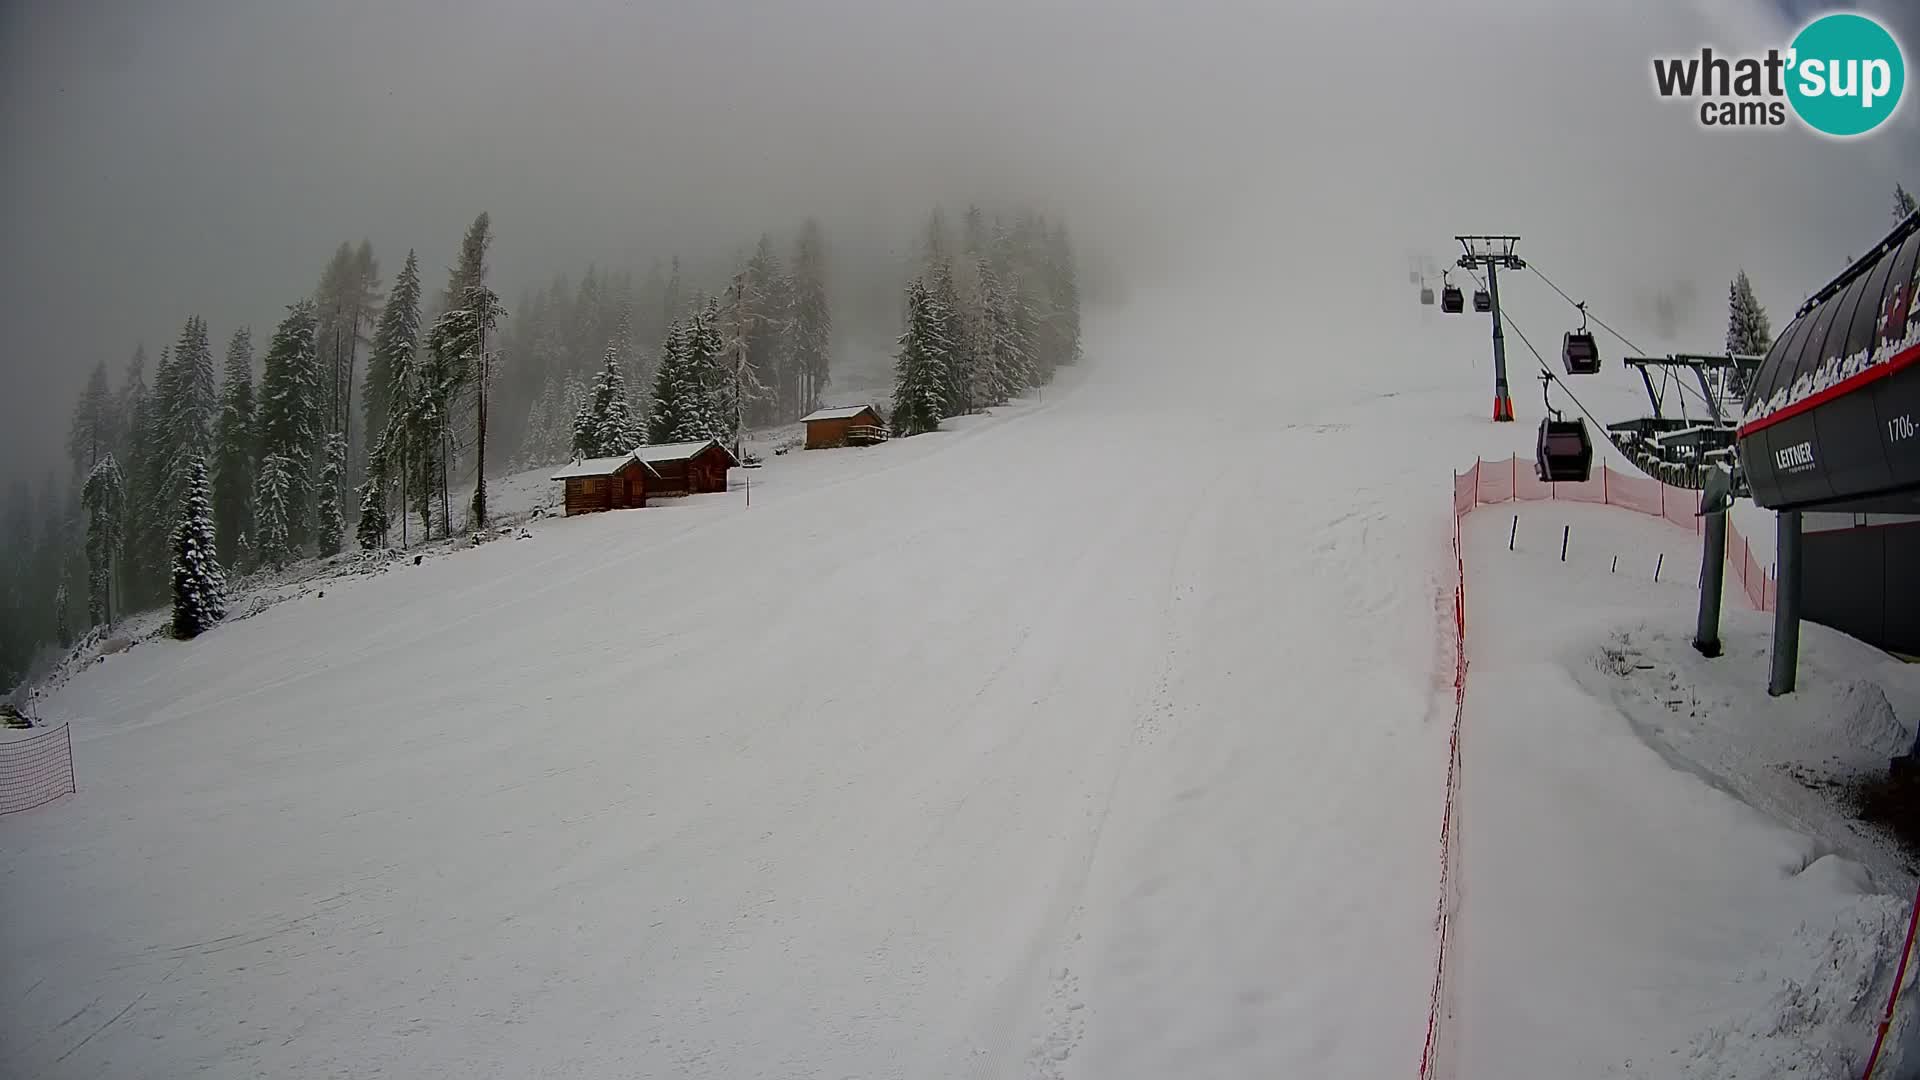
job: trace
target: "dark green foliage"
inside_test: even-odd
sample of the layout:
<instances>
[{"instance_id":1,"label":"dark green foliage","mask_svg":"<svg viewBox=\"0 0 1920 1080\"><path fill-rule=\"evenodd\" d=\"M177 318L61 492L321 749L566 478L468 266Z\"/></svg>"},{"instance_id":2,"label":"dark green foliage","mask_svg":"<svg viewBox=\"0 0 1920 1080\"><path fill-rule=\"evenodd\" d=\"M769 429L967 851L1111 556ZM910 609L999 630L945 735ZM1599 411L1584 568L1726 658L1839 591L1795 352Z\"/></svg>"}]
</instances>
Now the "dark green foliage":
<instances>
[{"instance_id":1,"label":"dark green foliage","mask_svg":"<svg viewBox=\"0 0 1920 1080\"><path fill-rule=\"evenodd\" d=\"M191 639L216 624L225 614L225 577L215 554L215 537L208 472L204 458L194 457L185 465L185 494L171 541L172 559L173 634L176 638Z\"/></svg>"},{"instance_id":2,"label":"dark green foliage","mask_svg":"<svg viewBox=\"0 0 1920 1080\"><path fill-rule=\"evenodd\" d=\"M1772 339L1769 317L1754 295L1747 276L1742 269L1729 286L1729 318L1725 349L1732 355L1765 355L1771 347ZM1735 368L1733 391L1745 396L1744 373Z\"/></svg>"},{"instance_id":3,"label":"dark green foliage","mask_svg":"<svg viewBox=\"0 0 1920 1080\"><path fill-rule=\"evenodd\" d=\"M271 547L265 536L256 537L260 557L280 565L306 547L312 531L313 479L319 463L324 416L319 398L320 382L315 342L316 310L312 300L303 300L293 304L275 332L266 355L258 411L262 457L280 459L280 473L274 484L283 503L284 551ZM265 512L256 505L256 517Z\"/></svg>"},{"instance_id":4,"label":"dark green foliage","mask_svg":"<svg viewBox=\"0 0 1920 1080\"><path fill-rule=\"evenodd\" d=\"M386 429L395 394L395 384L399 373L413 355L419 344L421 320L421 288L416 254L410 250L378 320L367 365L362 393L364 428L368 439L377 442Z\"/></svg>"},{"instance_id":5,"label":"dark green foliage","mask_svg":"<svg viewBox=\"0 0 1920 1080\"><path fill-rule=\"evenodd\" d=\"M895 365L895 389L892 423L895 435L910 436L936 430L943 414L949 389L948 364L952 343L943 335L950 316L922 279L916 278L908 288L908 326L899 339L900 348Z\"/></svg>"},{"instance_id":6,"label":"dark green foliage","mask_svg":"<svg viewBox=\"0 0 1920 1080\"><path fill-rule=\"evenodd\" d=\"M290 541L292 506L295 490L295 482L286 458L276 454L269 454L262 460L256 482L254 553L259 565L281 570L293 558L294 550Z\"/></svg>"},{"instance_id":7,"label":"dark green foliage","mask_svg":"<svg viewBox=\"0 0 1920 1080\"><path fill-rule=\"evenodd\" d=\"M83 505L86 518L86 550L89 570L88 583L89 620L92 625L111 624L113 617L113 571L121 553L125 516L125 489L123 477L113 453L109 452L90 469L83 491Z\"/></svg>"},{"instance_id":8,"label":"dark green foliage","mask_svg":"<svg viewBox=\"0 0 1920 1080\"><path fill-rule=\"evenodd\" d=\"M583 404L574 421L573 453L582 457L591 458L627 453L641 443L640 433L633 418L617 347L611 343L606 350L601 371L594 384L591 394Z\"/></svg>"},{"instance_id":9,"label":"dark green foliage","mask_svg":"<svg viewBox=\"0 0 1920 1080\"><path fill-rule=\"evenodd\" d=\"M218 554L224 566L238 566L238 540L251 530L256 440L253 375L253 354L250 331L245 327L235 332L228 347L222 385L220 413L216 424L213 493Z\"/></svg>"},{"instance_id":10,"label":"dark green foliage","mask_svg":"<svg viewBox=\"0 0 1920 1080\"><path fill-rule=\"evenodd\" d=\"M346 464L347 449L345 435L333 434L326 437L324 458L316 488L316 533L317 553L323 558L338 554L343 547L345 528L340 492Z\"/></svg>"},{"instance_id":11,"label":"dark green foliage","mask_svg":"<svg viewBox=\"0 0 1920 1080\"><path fill-rule=\"evenodd\" d=\"M116 403L109 386L105 362L101 361L95 367L76 405L68 438L68 451L76 476L83 476L116 444Z\"/></svg>"}]
</instances>

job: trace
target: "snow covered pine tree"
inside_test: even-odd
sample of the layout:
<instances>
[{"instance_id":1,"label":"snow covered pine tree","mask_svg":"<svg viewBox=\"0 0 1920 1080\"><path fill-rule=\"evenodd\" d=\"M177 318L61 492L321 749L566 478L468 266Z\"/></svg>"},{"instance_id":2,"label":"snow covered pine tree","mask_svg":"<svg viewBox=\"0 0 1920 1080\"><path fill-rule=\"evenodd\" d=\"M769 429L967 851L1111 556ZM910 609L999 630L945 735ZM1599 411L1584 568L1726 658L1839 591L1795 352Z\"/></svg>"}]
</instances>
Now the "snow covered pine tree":
<instances>
[{"instance_id":1,"label":"snow covered pine tree","mask_svg":"<svg viewBox=\"0 0 1920 1080\"><path fill-rule=\"evenodd\" d=\"M639 429L633 418L626 387L623 363L617 346L609 343L604 354L602 369L595 382L590 396L582 405L574 421L573 451L583 457L590 458L624 454L640 444Z\"/></svg>"},{"instance_id":2,"label":"snow covered pine tree","mask_svg":"<svg viewBox=\"0 0 1920 1080\"><path fill-rule=\"evenodd\" d=\"M1729 320L1726 341L1726 350L1733 355L1763 356L1769 351L1772 341L1769 318L1755 297L1746 273L1742 269L1731 283L1729 293ZM1736 368L1733 373L1732 390L1743 397L1746 391L1745 374Z\"/></svg>"},{"instance_id":3,"label":"snow covered pine tree","mask_svg":"<svg viewBox=\"0 0 1920 1080\"><path fill-rule=\"evenodd\" d=\"M217 623L225 614L225 578L216 558L216 540L207 467L204 458L196 456L189 460L186 471L186 489L179 522L172 537L172 559L173 635L180 639L191 639Z\"/></svg>"},{"instance_id":4,"label":"snow covered pine tree","mask_svg":"<svg viewBox=\"0 0 1920 1080\"><path fill-rule=\"evenodd\" d=\"M892 423L896 436L911 436L936 430L941 420L949 389L947 358L952 345L942 334L948 318L922 279L915 278L908 290L909 322L899 341L901 348L895 364L896 382Z\"/></svg>"}]
</instances>

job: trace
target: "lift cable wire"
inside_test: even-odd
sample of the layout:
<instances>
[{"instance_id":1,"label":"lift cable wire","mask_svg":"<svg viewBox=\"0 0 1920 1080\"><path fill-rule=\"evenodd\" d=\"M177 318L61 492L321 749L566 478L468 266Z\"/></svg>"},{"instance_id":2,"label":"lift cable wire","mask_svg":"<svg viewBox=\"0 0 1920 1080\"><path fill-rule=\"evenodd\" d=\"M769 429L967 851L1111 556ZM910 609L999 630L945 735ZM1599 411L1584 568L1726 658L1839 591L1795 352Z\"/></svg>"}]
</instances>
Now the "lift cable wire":
<instances>
[{"instance_id":1,"label":"lift cable wire","mask_svg":"<svg viewBox=\"0 0 1920 1080\"><path fill-rule=\"evenodd\" d=\"M1529 261L1527 267L1564 300L1582 312L1583 317L1590 317L1593 322L1636 353L1642 355L1648 355L1647 350L1627 338L1588 309L1585 305L1574 300L1539 269L1536 263ZM1714 412L1711 402L1696 388L1690 388L1684 380L1675 376L1663 366L1661 380L1662 396L1664 397L1672 378L1672 385L1679 387L1678 402L1682 412L1683 422L1686 422L1685 401L1689 393L1696 397L1710 415Z\"/></svg>"},{"instance_id":2,"label":"lift cable wire","mask_svg":"<svg viewBox=\"0 0 1920 1080\"><path fill-rule=\"evenodd\" d=\"M1583 404L1567 385L1551 368L1502 304L1499 309L1505 324L1519 336L1548 380L1557 384L1579 410L1605 437L1610 444L1614 443L1612 432ZM1476 272L1468 270L1476 282L1484 287L1484 283Z\"/></svg>"}]
</instances>

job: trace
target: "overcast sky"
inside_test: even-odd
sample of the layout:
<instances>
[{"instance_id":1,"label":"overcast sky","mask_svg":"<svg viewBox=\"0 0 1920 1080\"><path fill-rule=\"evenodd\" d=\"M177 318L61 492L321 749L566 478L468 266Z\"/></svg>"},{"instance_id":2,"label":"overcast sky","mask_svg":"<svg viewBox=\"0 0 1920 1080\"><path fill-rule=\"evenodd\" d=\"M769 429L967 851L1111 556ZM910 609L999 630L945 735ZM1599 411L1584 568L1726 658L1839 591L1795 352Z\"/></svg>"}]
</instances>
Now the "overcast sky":
<instances>
[{"instance_id":1,"label":"overcast sky","mask_svg":"<svg viewBox=\"0 0 1920 1080\"><path fill-rule=\"evenodd\" d=\"M1407 252L1443 253L1458 230L1518 231L1537 263L1600 310L1677 348L1717 347L1727 277L1744 265L1781 326L1793 306L1887 228L1894 181L1920 186L1920 112L1911 89L1891 132L1842 144L1792 129L1732 134L1703 133L1691 109L1653 97L1652 54L1778 46L1811 8L1801 0L1291 0L978 0L831 0L827 2L362 0L15 0L0 7L0 448L12 474L53 464L74 394L97 359L119 372L137 340L156 354L191 313L207 317L217 342L245 321L262 341L286 304L310 289L338 241L371 239L388 281L408 247L418 247L433 288L472 215L490 210L498 233L493 263L502 292L591 261L639 268L678 249L735 246L816 213L841 250L911 242L911 222L935 200L1018 198L1066 215L1083 250L1110 258L1138 283L1245 294L1249 317L1273 325L1274 363L1313 362L1288 350L1290 326L1404 300ZM1912 62L1920 4L1880 0L1900 20Z\"/></svg>"}]
</instances>

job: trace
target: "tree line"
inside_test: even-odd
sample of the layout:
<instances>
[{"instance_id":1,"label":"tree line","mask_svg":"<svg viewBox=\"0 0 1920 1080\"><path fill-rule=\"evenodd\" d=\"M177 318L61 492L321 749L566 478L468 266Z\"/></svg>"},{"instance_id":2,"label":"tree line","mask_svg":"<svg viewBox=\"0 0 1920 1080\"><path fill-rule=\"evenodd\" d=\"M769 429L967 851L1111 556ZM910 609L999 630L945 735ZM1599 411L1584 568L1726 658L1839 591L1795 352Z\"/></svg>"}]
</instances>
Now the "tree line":
<instances>
[{"instance_id":1,"label":"tree line","mask_svg":"<svg viewBox=\"0 0 1920 1080\"><path fill-rule=\"evenodd\" d=\"M252 328L234 329L217 366L210 327L196 314L155 361L138 345L117 382L100 361L75 404L67 444L72 480L48 476L38 498L17 478L4 511L0 686L16 684L39 654L132 612L172 601L176 636L190 637L223 617L228 576L338 554L352 542L371 550L484 526L489 516L487 481L494 472L626 451L639 443L717 438L741 453L747 429L791 422L819 406L832 377L834 328L824 235L811 219L796 230L786 257L768 234L713 293L686 282L677 257L642 278L588 267L576 286L564 275L520 294L513 319L488 284L492 223L484 212L469 226L443 289L429 294L412 250L386 291L370 243L339 245L311 294L290 304L258 354ZM1078 355L1078 300L1065 231L1029 213L991 227L971 209L957 247L936 211L914 279L941 308L911 306L897 370L942 386L935 411L896 405L894 427L905 435L1041 385Z\"/></svg>"},{"instance_id":2,"label":"tree line","mask_svg":"<svg viewBox=\"0 0 1920 1080\"><path fill-rule=\"evenodd\" d=\"M890 425L897 436L913 436L937 429L942 420L1006 402L1030 389L1050 384L1059 368L1076 362L1081 356L1079 288L1066 226L1049 226L1043 217L1028 215L989 227L980 208L972 207L963 218L957 247L943 214L936 210L927 223L921 271L906 286L906 327L899 339Z\"/></svg>"}]
</instances>

